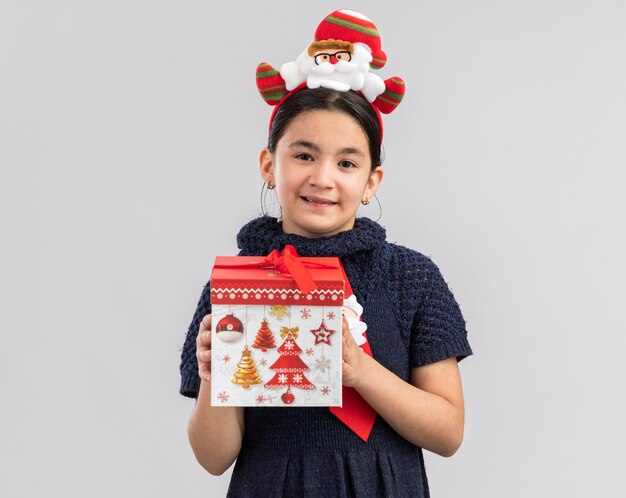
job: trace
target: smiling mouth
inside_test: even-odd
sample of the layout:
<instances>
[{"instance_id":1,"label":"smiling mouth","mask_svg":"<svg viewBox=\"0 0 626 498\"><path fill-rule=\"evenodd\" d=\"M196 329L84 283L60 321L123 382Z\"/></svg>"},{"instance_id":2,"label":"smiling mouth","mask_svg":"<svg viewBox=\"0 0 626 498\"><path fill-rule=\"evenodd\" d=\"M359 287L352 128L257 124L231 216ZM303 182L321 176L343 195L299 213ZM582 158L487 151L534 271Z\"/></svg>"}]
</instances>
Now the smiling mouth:
<instances>
[{"instance_id":1,"label":"smiling mouth","mask_svg":"<svg viewBox=\"0 0 626 498\"><path fill-rule=\"evenodd\" d=\"M311 204L327 206L332 206L338 203L335 202L327 199L320 198L313 196L302 196L301 198L306 202Z\"/></svg>"}]
</instances>

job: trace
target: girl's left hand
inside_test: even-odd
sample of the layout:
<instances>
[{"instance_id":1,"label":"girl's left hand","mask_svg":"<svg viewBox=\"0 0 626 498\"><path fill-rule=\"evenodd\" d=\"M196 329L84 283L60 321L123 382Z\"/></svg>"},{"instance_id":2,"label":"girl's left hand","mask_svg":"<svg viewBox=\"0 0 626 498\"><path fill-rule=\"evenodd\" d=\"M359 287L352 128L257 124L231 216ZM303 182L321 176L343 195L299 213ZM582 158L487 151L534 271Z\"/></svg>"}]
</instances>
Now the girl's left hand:
<instances>
[{"instance_id":1,"label":"girl's left hand","mask_svg":"<svg viewBox=\"0 0 626 498\"><path fill-rule=\"evenodd\" d=\"M356 343L349 329L348 323L344 315L342 318L342 384L349 387L356 387L359 381L362 381L362 371L364 360L366 356Z\"/></svg>"}]
</instances>

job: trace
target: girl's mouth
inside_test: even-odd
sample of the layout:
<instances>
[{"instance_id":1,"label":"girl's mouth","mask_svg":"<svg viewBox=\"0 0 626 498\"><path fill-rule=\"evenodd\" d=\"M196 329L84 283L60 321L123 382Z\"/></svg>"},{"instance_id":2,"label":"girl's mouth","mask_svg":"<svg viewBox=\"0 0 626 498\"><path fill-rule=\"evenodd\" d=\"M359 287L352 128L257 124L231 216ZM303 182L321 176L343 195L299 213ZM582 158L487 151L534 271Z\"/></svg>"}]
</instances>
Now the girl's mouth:
<instances>
[{"instance_id":1,"label":"girl's mouth","mask_svg":"<svg viewBox=\"0 0 626 498\"><path fill-rule=\"evenodd\" d=\"M327 199L326 199L314 196L301 196L301 199L310 204L321 206L332 206L338 203L335 202Z\"/></svg>"}]
</instances>

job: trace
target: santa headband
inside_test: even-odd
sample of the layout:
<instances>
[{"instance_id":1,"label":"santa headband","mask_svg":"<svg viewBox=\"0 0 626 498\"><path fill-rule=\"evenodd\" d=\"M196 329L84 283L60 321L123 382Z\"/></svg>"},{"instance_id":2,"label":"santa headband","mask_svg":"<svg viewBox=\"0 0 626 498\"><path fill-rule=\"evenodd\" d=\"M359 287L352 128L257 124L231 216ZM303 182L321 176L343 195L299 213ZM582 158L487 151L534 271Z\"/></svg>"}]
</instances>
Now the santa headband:
<instances>
[{"instance_id":1,"label":"santa headband","mask_svg":"<svg viewBox=\"0 0 626 498\"><path fill-rule=\"evenodd\" d=\"M349 10L338 10L327 16L316 29L313 42L299 55L296 61L283 64L279 71L266 63L259 64L256 71L256 85L263 99L270 105L275 106L270 119L270 128L277 110L285 100L302 88L312 89L322 87L342 91L354 91L359 93L370 103L379 121L382 141L383 127L380 113L389 114L398 107L405 93L405 83L401 77L392 77L385 80L369 71L382 68L388 59L381 47L381 40L377 29L373 22L362 14Z\"/></svg>"}]
</instances>

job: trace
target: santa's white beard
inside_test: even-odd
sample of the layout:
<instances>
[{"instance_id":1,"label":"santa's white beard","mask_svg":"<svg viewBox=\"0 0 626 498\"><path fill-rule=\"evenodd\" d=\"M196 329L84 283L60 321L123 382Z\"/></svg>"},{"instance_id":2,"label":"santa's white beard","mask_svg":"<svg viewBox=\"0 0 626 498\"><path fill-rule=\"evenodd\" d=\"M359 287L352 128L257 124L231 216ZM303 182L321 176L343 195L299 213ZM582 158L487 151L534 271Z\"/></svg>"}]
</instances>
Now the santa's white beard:
<instances>
[{"instance_id":1,"label":"santa's white beard","mask_svg":"<svg viewBox=\"0 0 626 498\"><path fill-rule=\"evenodd\" d=\"M310 73L318 75L328 75L334 72L345 73L349 73L353 72L357 70L357 66L349 61L339 61L334 65L329 62L325 62L319 65L310 68Z\"/></svg>"},{"instance_id":2,"label":"santa's white beard","mask_svg":"<svg viewBox=\"0 0 626 498\"><path fill-rule=\"evenodd\" d=\"M355 43L351 61L339 61L334 65L329 62L325 62L319 65L315 64L314 58L308 55L306 48L294 62L287 63L282 66L280 72L286 83L286 88L290 91L306 81L308 88L317 88L322 87L342 91L354 90L361 91L367 100L371 102L384 91L385 87L383 80L378 76L369 72L369 64L372 59L369 49L363 44Z\"/></svg>"},{"instance_id":3,"label":"santa's white beard","mask_svg":"<svg viewBox=\"0 0 626 498\"><path fill-rule=\"evenodd\" d=\"M363 85L364 81L364 75L358 71L357 65L347 61L340 61L333 65L329 62L325 62L317 66L311 68L307 78L307 85L311 88L323 87L341 91L356 90L360 89Z\"/></svg>"}]
</instances>

